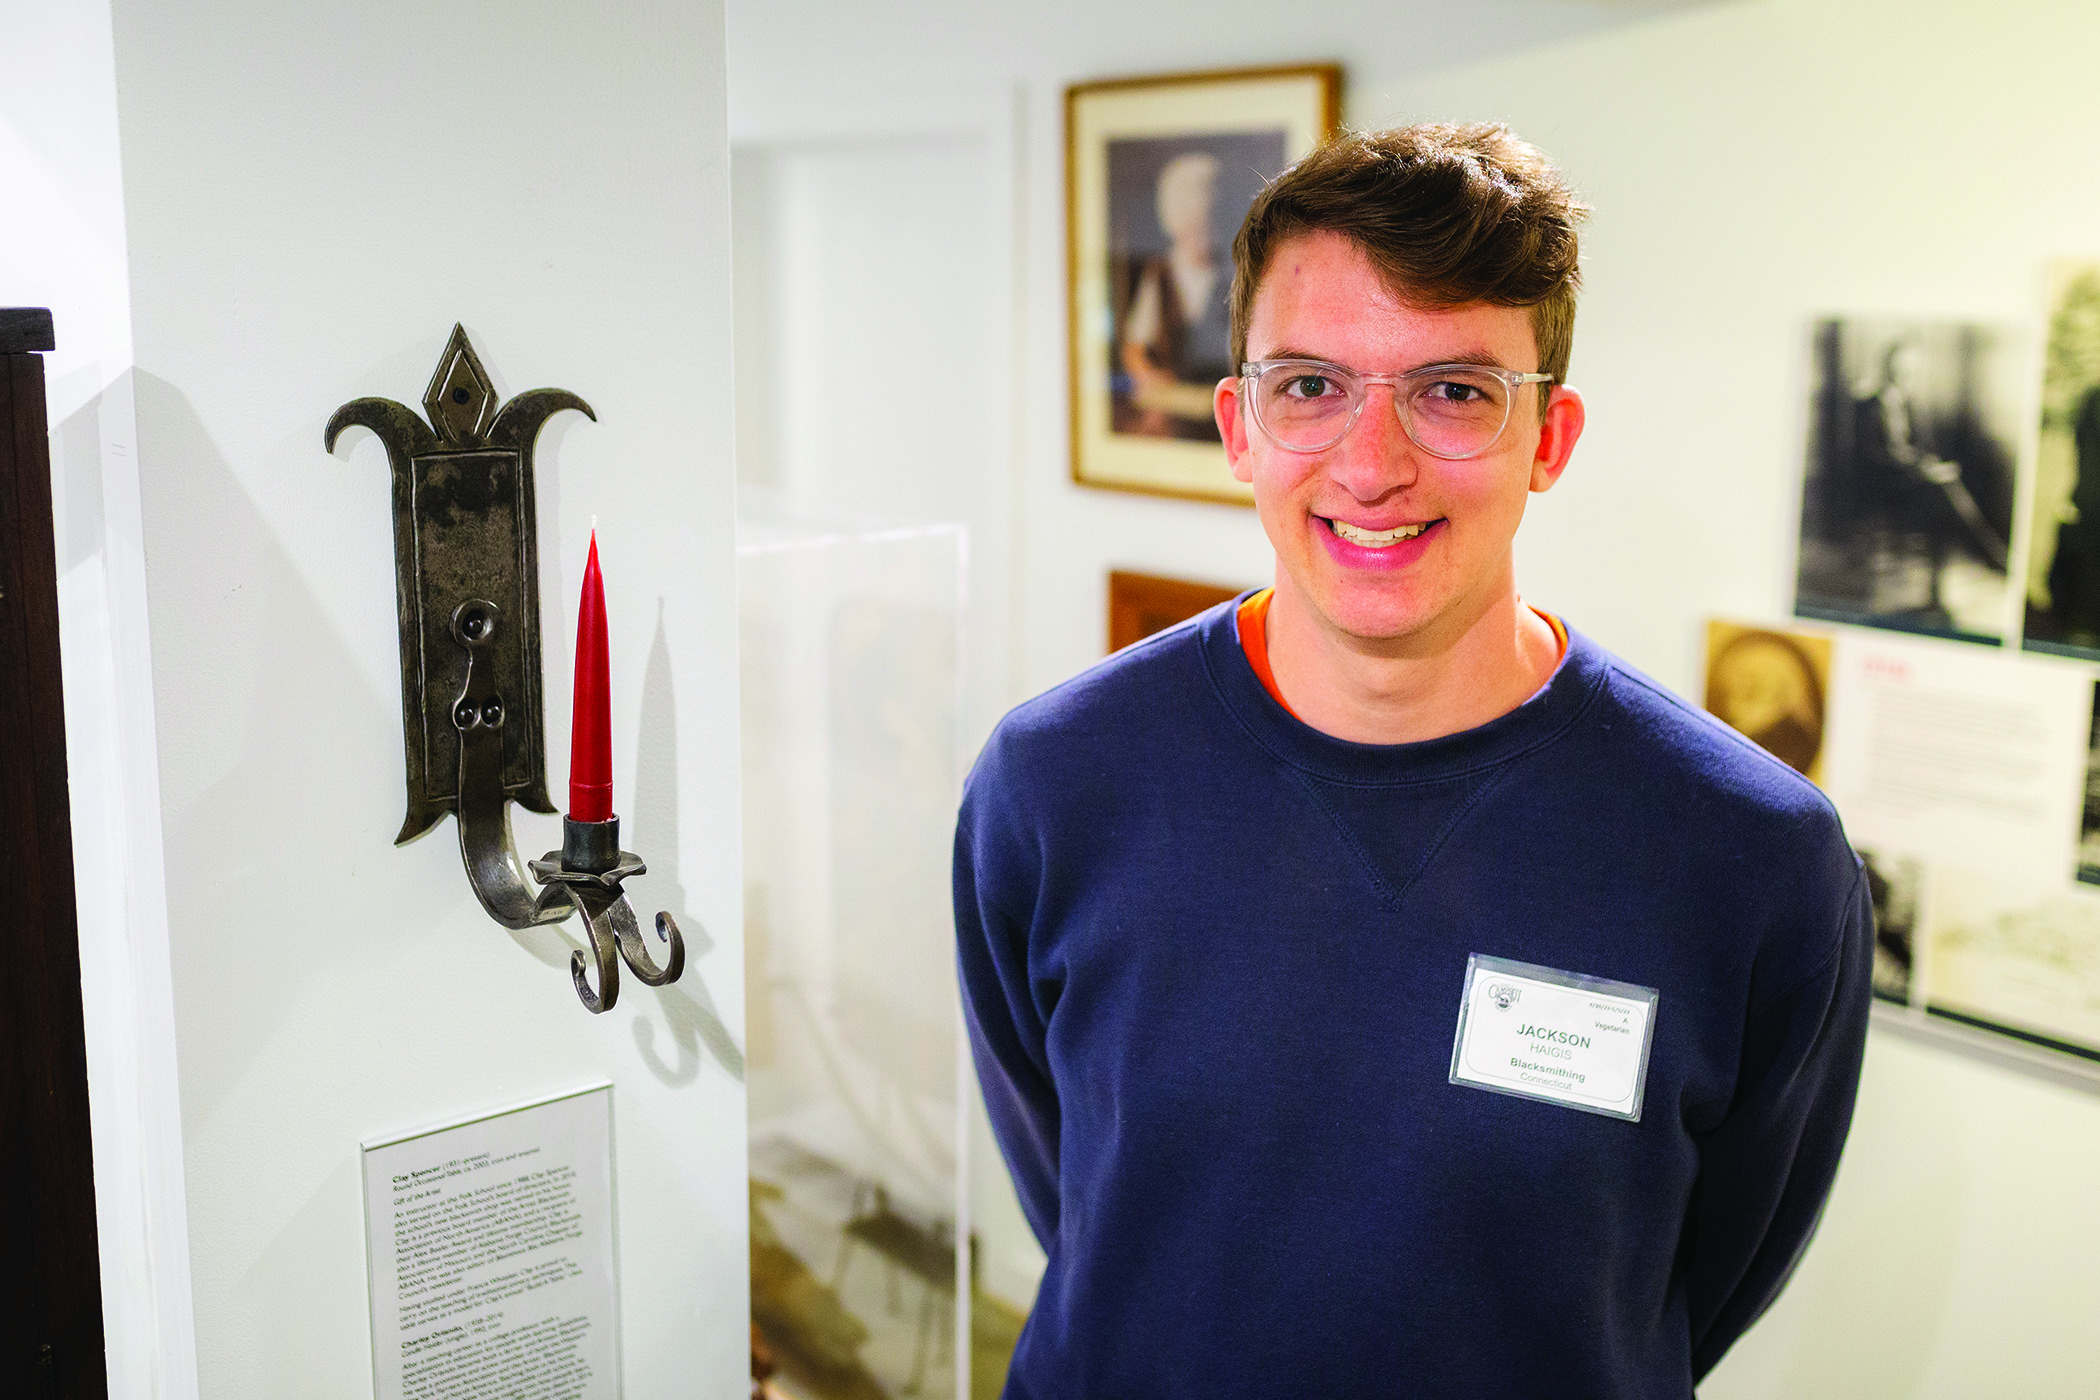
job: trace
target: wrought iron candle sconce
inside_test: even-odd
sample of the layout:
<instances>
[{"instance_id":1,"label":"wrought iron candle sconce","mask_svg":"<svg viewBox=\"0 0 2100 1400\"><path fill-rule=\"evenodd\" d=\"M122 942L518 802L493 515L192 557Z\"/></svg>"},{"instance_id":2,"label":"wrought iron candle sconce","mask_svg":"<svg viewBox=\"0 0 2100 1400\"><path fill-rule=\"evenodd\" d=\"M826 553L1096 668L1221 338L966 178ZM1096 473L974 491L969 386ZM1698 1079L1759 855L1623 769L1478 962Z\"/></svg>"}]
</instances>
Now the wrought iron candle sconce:
<instances>
[{"instance_id":1,"label":"wrought iron candle sconce","mask_svg":"<svg viewBox=\"0 0 2100 1400\"><path fill-rule=\"evenodd\" d=\"M668 912L656 914L656 932L667 945L667 962L658 965L646 945L622 883L647 869L637 855L619 849L619 821L564 821L563 846L529 865L537 890L528 883L511 834L509 803L552 815L546 784L533 449L543 423L565 408L596 418L586 401L564 389L530 389L498 407L495 389L461 327L456 325L423 400L428 422L392 399L361 398L341 406L328 422L324 441L330 452L346 427L365 426L385 444L391 469L408 813L394 844L413 842L453 812L470 886L491 918L512 931L554 924L581 913L591 951L571 953L572 982L583 1005L595 1014L612 1008L618 995L620 961L645 985L677 981L685 964L683 938Z\"/></svg>"}]
</instances>

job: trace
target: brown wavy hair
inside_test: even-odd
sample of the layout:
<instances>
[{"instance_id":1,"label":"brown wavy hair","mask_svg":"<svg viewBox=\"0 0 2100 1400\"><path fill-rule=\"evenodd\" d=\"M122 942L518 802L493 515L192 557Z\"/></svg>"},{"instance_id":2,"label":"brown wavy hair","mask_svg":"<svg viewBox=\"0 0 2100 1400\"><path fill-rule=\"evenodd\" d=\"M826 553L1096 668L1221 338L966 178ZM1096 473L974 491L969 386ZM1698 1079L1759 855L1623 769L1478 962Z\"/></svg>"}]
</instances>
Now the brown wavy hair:
<instances>
[{"instance_id":1,"label":"brown wavy hair","mask_svg":"<svg viewBox=\"0 0 2100 1400\"><path fill-rule=\"evenodd\" d=\"M1500 123L1422 124L1378 132L1343 131L1270 182L1253 203L1235 240L1231 319L1234 369L1245 360L1253 297L1276 249L1291 237L1320 230L1342 234L1359 245L1395 294L1411 304L1444 307L1477 302L1528 308L1542 370L1561 382L1569 366L1579 273L1576 225L1590 213L1549 159ZM1553 386L1541 385L1542 404Z\"/></svg>"}]
</instances>

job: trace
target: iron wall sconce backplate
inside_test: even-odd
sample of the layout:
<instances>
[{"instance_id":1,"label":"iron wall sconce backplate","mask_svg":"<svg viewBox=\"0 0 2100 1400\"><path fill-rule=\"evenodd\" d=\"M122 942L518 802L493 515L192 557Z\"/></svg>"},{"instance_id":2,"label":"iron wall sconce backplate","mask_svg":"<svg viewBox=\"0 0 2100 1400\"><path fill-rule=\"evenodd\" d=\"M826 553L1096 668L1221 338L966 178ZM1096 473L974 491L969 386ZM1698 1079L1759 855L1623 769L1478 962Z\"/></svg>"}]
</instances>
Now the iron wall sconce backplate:
<instances>
[{"instance_id":1,"label":"iron wall sconce backplate","mask_svg":"<svg viewBox=\"0 0 2100 1400\"><path fill-rule=\"evenodd\" d=\"M584 915L593 955L572 954L572 980L585 1007L599 1013L615 1004L620 959L649 986L675 981L684 970L683 940L668 913L657 914L657 932L668 944L668 962L660 968L649 956L621 882L647 868L633 853L618 850L618 822L565 822L563 849L531 864L537 890L527 883L510 828L509 803L552 815L546 780L533 447L546 419L568 408L596 418L587 402L564 389L527 390L498 407L496 390L464 332L456 325L423 399L428 422L392 399L360 398L336 410L323 438L330 452L346 427L365 426L386 445L391 471L408 810L395 844L411 842L454 812L469 883L490 917L516 931Z\"/></svg>"}]
</instances>

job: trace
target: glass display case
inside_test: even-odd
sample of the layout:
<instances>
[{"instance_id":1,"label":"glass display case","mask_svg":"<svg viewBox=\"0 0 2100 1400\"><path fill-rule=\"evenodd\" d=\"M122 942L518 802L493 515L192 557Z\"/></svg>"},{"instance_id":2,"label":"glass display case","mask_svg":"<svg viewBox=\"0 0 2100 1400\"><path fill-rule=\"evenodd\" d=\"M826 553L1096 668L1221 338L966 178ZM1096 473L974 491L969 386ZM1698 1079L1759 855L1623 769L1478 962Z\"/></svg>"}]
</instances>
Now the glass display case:
<instances>
[{"instance_id":1,"label":"glass display case","mask_svg":"<svg viewBox=\"0 0 2100 1400\"><path fill-rule=\"evenodd\" d=\"M967 1394L968 1283L956 1243L967 1235L961 1152L966 1061L954 972L948 865L962 769L960 706L965 530L956 524L841 526L747 511L739 530L749 1099L754 1346L771 1358L775 1391L806 1400Z\"/></svg>"}]
</instances>

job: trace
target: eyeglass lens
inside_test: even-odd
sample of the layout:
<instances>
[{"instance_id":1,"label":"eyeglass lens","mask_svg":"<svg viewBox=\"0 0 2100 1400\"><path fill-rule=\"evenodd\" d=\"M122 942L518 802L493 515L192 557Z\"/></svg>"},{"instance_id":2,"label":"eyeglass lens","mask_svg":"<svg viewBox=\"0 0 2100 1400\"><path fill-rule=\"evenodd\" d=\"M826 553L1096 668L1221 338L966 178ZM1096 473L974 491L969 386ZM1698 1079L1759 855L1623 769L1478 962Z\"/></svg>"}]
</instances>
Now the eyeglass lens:
<instances>
[{"instance_id":1,"label":"eyeglass lens","mask_svg":"<svg viewBox=\"0 0 2100 1400\"><path fill-rule=\"evenodd\" d=\"M1494 374L1457 367L1437 367L1427 372L1402 377L1395 387L1394 406L1409 437L1426 451L1449 460L1479 455L1497 440L1509 416L1511 393L1507 384ZM1368 390L1357 374L1324 364L1288 363L1267 367L1256 381L1252 407L1260 427L1281 446L1296 451L1318 451L1334 444L1349 430Z\"/></svg>"}]
</instances>

